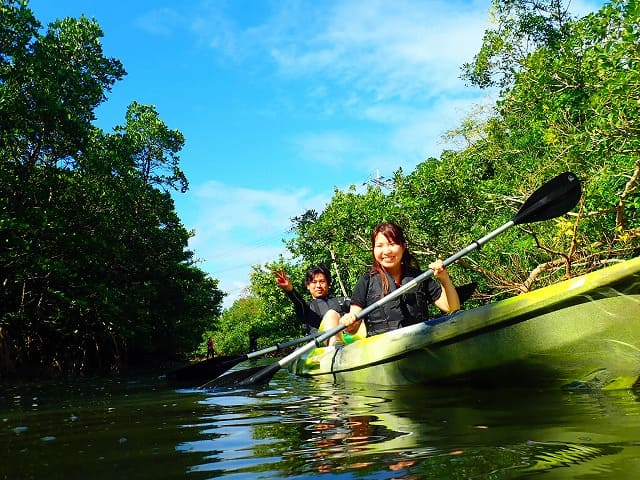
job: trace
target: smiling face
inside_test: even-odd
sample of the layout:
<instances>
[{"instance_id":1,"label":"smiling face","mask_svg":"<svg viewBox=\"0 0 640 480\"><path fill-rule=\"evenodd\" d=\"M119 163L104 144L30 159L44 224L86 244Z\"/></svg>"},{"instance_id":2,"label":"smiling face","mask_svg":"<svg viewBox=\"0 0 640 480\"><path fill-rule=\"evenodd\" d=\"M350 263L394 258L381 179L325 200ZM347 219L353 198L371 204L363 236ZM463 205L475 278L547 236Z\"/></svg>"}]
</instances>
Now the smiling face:
<instances>
[{"instance_id":1,"label":"smiling face","mask_svg":"<svg viewBox=\"0 0 640 480\"><path fill-rule=\"evenodd\" d=\"M306 284L307 287L313 298L320 298L324 297L328 295L330 286L325 275L322 273L315 273L311 279Z\"/></svg>"},{"instance_id":2,"label":"smiling face","mask_svg":"<svg viewBox=\"0 0 640 480\"><path fill-rule=\"evenodd\" d=\"M398 243L388 238L381 232L375 236L373 250L374 259L387 271L392 274L400 272L402 268L401 263L406 246L400 243Z\"/></svg>"}]
</instances>

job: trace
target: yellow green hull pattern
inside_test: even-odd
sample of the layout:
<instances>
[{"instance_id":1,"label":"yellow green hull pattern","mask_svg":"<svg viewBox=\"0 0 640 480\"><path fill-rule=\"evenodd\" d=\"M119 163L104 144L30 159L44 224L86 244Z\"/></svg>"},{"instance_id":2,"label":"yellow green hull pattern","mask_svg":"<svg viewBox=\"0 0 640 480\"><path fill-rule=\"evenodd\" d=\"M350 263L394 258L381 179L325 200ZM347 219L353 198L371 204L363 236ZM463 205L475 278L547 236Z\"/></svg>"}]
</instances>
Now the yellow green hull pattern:
<instances>
[{"instance_id":1,"label":"yellow green hull pattern","mask_svg":"<svg viewBox=\"0 0 640 480\"><path fill-rule=\"evenodd\" d=\"M340 347L315 348L291 364L290 371L303 376L329 376L337 381L388 385L454 383L545 388L581 388L614 389L631 388L640 376L640 256L587 274L524 294L432 321L411 326L368 338Z\"/></svg>"}]
</instances>

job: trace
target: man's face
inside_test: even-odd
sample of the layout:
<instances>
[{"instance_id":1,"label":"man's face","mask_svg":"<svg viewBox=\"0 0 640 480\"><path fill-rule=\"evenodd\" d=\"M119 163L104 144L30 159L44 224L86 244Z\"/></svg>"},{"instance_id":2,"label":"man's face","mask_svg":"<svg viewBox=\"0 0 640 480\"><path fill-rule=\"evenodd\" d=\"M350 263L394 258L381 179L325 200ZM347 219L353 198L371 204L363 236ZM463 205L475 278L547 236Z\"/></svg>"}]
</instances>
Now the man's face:
<instances>
[{"instance_id":1,"label":"man's face","mask_svg":"<svg viewBox=\"0 0 640 480\"><path fill-rule=\"evenodd\" d=\"M313 298L319 298L327 296L329 291L329 285L325 276L325 275L321 273L316 273L313 277L310 282L307 283L307 287Z\"/></svg>"}]
</instances>

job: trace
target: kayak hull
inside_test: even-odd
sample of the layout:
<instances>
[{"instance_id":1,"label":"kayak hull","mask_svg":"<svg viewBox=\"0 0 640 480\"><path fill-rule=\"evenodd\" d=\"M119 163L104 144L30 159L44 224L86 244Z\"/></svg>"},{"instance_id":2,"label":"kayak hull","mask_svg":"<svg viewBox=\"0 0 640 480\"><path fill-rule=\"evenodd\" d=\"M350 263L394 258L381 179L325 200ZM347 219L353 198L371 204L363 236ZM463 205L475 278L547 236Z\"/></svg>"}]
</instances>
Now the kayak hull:
<instances>
[{"instance_id":1,"label":"kayak hull","mask_svg":"<svg viewBox=\"0 0 640 480\"><path fill-rule=\"evenodd\" d=\"M294 373L306 376L331 376L337 381L388 385L450 383L551 388L585 388L610 389L629 388L640 378L640 257L502 301L364 339L346 346L317 348L293 362L290 367Z\"/></svg>"}]
</instances>

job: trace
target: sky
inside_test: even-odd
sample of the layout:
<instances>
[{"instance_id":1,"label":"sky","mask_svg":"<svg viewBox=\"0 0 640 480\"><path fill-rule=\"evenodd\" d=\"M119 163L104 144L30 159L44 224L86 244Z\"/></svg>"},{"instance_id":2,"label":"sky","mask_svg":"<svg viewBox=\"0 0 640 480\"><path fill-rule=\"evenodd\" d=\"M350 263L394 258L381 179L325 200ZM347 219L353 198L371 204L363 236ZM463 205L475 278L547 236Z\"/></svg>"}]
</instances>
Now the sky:
<instances>
[{"instance_id":1,"label":"sky","mask_svg":"<svg viewBox=\"0 0 640 480\"><path fill-rule=\"evenodd\" d=\"M286 254L283 241L290 237L291 218L311 209L321 212L336 188L345 190L351 183L359 187L377 177L390 177L399 167L407 174L428 157L439 157L442 150L456 146L443 143L442 135L455 127L479 105L493 102L490 94L468 86L460 79L461 67L479 51L484 33L490 26L490 0L182 0L30 0L29 6L43 26L58 18L86 16L95 19L102 28L104 55L120 59L127 73L96 112L96 125L108 132L123 123L127 107L132 101L154 106L168 127L184 133L186 144L180 155L180 166L190 182L189 192L173 194L176 210L185 227L195 233L189 244L202 269L220 282L218 287L228 294L223 305L227 308L246 291L252 265L261 265ZM570 11L581 16L597 8L581 0L572 2Z\"/></svg>"}]
</instances>

